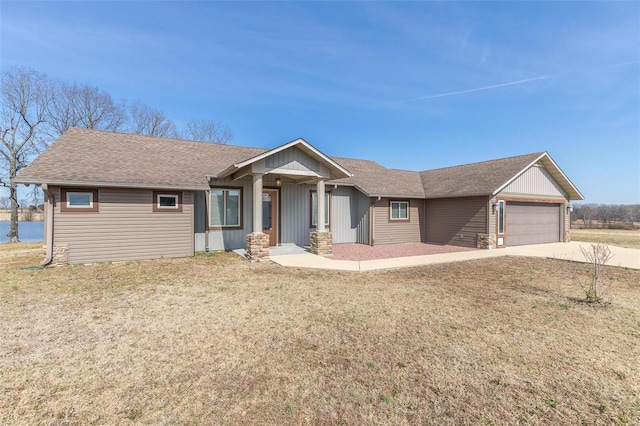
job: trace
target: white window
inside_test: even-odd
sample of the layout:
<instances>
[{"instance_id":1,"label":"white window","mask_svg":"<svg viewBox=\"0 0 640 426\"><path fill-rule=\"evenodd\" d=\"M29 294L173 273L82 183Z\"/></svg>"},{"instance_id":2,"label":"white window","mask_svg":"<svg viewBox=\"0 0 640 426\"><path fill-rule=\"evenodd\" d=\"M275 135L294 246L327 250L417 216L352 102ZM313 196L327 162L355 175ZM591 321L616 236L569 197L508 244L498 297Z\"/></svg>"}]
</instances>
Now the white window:
<instances>
[{"instance_id":1,"label":"white window","mask_svg":"<svg viewBox=\"0 0 640 426\"><path fill-rule=\"evenodd\" d=\"M163 209L178 210L179 204L178 195L174 194L164 194L158 193L156 199L158 209Z\"/></svg>"},{"instance_id":2,"label":"white window","mask_svg":"<svg viewBox=\"0 0 640 426\"><path fill-rule=\"evenodd\" d=\"M390 220L409 220L409 202L405 201L390 201Z\"/></svg>"},{"instance_id":3,"label":"white window","mask_svg":"<svg viewBox=\"0 0 640 426\"><path fill-rule=\"evenodd\" d=\"M241 227L241 203L242 193L241 189L224 188L220 189L216 188L211 190L210 195L210 227Z\"/></svg>"},{"instance_id":4,"label":"white window","mask_svg":"<svg viewBox=\"0 0 640 426\"><path fill-rule=\"evenodd\" d=\"M67 205L68 208L93 208L93 192L72 192L66 191Z\"/></svg>"},{"instance_id":5,"label":"white window","mask_svg":"<svg viewBox=\"0 0 640 426\"><path fill-rule=\"evenodd\" d=\"M317 192L313 191L311 193L311 227L317 227L318 220L318 205ZM330 225L330 193L325 191L325 212L324 210L325 225L328 226Z\"/></svg>"}]
</instances>

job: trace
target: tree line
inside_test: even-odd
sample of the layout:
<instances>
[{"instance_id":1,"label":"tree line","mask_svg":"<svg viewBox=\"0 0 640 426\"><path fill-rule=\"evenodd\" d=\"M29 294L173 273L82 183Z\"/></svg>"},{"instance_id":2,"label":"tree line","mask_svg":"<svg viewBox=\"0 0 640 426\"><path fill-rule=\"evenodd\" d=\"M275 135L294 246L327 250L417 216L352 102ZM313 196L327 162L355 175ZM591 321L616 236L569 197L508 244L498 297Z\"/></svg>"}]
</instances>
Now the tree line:
<instances>
[{"instance_id":1,"label":"tree line","mask_svg":"<svg viewBox=\"0 0 640 426\"><path fill-rule=\"evenodd\" d=\"M180 127L160 109L141 102L114 101L113 97L106 91L88 84L54 80L39 72L27 67L14 67L2 73L0 88L0 185L9 189L11 225L7 235L10 242L18 242L18 199L17 186L14 180L18 173L25 168L34 157L64 132L72 127L164 137L219 143L228 143L232 137L232 131L215 120L190 120Z\"/></svg>"},{"instance_id":2,"label":"tree line","mask_svg":"<svg viewBox=\"0 0 640 426\"><path fill-rule=\"evenodd\" d=\"M571 216L572 222L581 221L584 227L626 228L630 229L633 228L634 224L640 222L640 204L629 205L619 204L592 204L574 204Z\"/></svg>"}]
</instances>

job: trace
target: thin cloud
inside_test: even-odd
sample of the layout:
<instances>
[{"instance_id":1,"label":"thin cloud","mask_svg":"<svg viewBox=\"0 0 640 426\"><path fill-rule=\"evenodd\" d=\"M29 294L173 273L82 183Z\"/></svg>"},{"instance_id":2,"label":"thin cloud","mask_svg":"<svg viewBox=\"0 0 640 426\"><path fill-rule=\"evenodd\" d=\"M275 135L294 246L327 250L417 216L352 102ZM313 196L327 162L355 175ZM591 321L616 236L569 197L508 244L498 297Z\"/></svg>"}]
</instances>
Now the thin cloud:
<instances>
[{"instance_id":1,"label":"thin cloud","mask_svg":"<svg viewBox=\"0 0 640 426\"><path fill-rule=\"evenodd\" d=\"M540 76L538 77L504 83L471 89L461 91L457 91L424 96L401 102L402 103L409 103L421 100L426 100L459 95L469 93L490 90L498 88L510 86L532 82L547 79L552 77L550 76Z\"/></svg>"}]
</instances>

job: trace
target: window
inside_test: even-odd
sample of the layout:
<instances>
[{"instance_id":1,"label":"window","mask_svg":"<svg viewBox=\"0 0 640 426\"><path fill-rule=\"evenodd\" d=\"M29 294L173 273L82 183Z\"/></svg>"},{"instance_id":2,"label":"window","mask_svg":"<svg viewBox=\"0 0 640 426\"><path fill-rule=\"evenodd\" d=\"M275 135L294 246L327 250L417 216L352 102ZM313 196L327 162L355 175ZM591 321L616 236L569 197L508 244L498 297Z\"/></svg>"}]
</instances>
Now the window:
<instances>
[{"instance_id":1,"label":"window","mask_svg":"<svg viewBox=\"0 0 640 426\"><path fill-rule=\"evenodd\" d=\"M238 188L213 188L210 192L210 226L218 228L222 227L235 228L241 228L242 189Z\"/></svg>"},{"instance_id":2,"label":"window","mask_svg":"<svg viewBox=\"0 0 640 426\"><path fill-rule=\"evenodd\" d=\"M61 198L60 207L62 212L68 211L79 212L98 212L98 190L76 189L61 189Z\"/></svg>"},{"instance_id":3,"label":"window","mask_svg":"<svg viewBox=\"0 0 640 426\"><path fill-rule=\"evenodd\" d=\"M504 205L505 201L501 200L499 201L498 202L497 210L498 220L498 234L504 234Z\"/></svg>"},{"instance_id":4,"label":"window","mask_svg":"<svg viewBox=\"0 0 640 426\"><path fill-rule=\"evenodd\" d=\"M390 201L390 220L409 220L409 201Z\"/></svg>"},{"instance_id":5,"label":"window","mask_svg":"<svg viewBox=\"0 0 640 426\"><path fill-rule=\"evenodd\" d=\"M311 227L317 227L318 219L318 213L317 192L312 190L311 195ZM328 227L330 224L330 204L331 198L329 192L325 192L325 210L324 214L325 224Z\"/></svg>"},{"instance_id":6,"label":"window","mask_svg":"<svg viewBox=\"0 0 640 426\"><path fill-rule=\"evenodd\" d=\"M179 192L153 191L153 212L182 212L182 194Z\"/></svg>"}]
</instances>

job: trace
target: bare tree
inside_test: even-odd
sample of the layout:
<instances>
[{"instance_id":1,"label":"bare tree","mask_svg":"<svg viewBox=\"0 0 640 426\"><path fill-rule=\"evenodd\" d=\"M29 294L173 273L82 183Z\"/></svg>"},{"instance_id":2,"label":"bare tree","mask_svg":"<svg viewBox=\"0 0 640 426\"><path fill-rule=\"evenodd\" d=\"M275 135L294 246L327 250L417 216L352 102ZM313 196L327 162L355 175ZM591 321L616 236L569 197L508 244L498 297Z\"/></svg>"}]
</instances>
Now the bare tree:
<instances>
[{"instance_id":1,"label":"bare tree","mask_svg":"<svg viewBox=\"0 0 640 426\"><path fill-rule=\"evenodd\" d=\"M117 131L124 127L126 119L126 108L122 105L116 105L109 93L87 85L70 84L65 82L60 82L55 85L52 101L48 110L48 121L57 137L71 127L77 127L110 131Z\"/></svg>"},{"instance_id":2,"label":"bare tree","mask_svg":"<svg viewBox=\"0 0 640 426\"><path fill-rule=\"evenodd\" d=\"M9 209L11 203L10 201L10 197L6 197L6 196L4 197L0 197L0 205L5 211Z\"/></svg>"},{"instance_id":3,"label":"bare tree","mask_svg":"<svg viewBox=\"0 0 640 426\"><path fill-rule=\"evenodd\" d=\"M19 242L18 225L18 208L16 176L19 171L26 167L32 155L37 153L48 141L42 138L39 131L43 126L46 119L46 114L51 97L50 83L46 76L31 69L23 67L16 67L2 74L0 93L1 110L0 115L0 184L9 188L10 208L10 229L7 234L10 242Z\"/></svg>"},{"instance_id":4,"label":"bare tree","mask_svg":"<svg viewBox=\"0 0 640 426\"><path fill-rule=\"evenodd\" d=\"M185 129L181 135L182 138L190 140L225 144L229 143L233 136L232 132L229 128L214 120L192 120L186 123Z\"/></svg>"},{"instance_id":5,"label":"bare tree","mask_svg":"<svg viewBox=\"0 0 640 426\"><path fill-rule=\"evenodd\" d=\"M163 111L153 108L145 104L139 102L132 105L130 109L131 131L136 134L152 136L167 137L177 137L178 133L174 122L166 116Z\"/></svg>"},{"instance_id":6,"label":"bare tree","mask_svg":"<svg viewBox=\"0 0 640 426\"><path fill-rule=\"evenodd\" d=\"M587 281L582 281L578 280L578 283L585 294L587 301L593 303L610 303L610 289L606 274L606 266L613 256L607 244L597 244L592 244L589 250L582 246L580 249L587 263L593 266L592 274Z\"/></svg>"}]
</instances>

